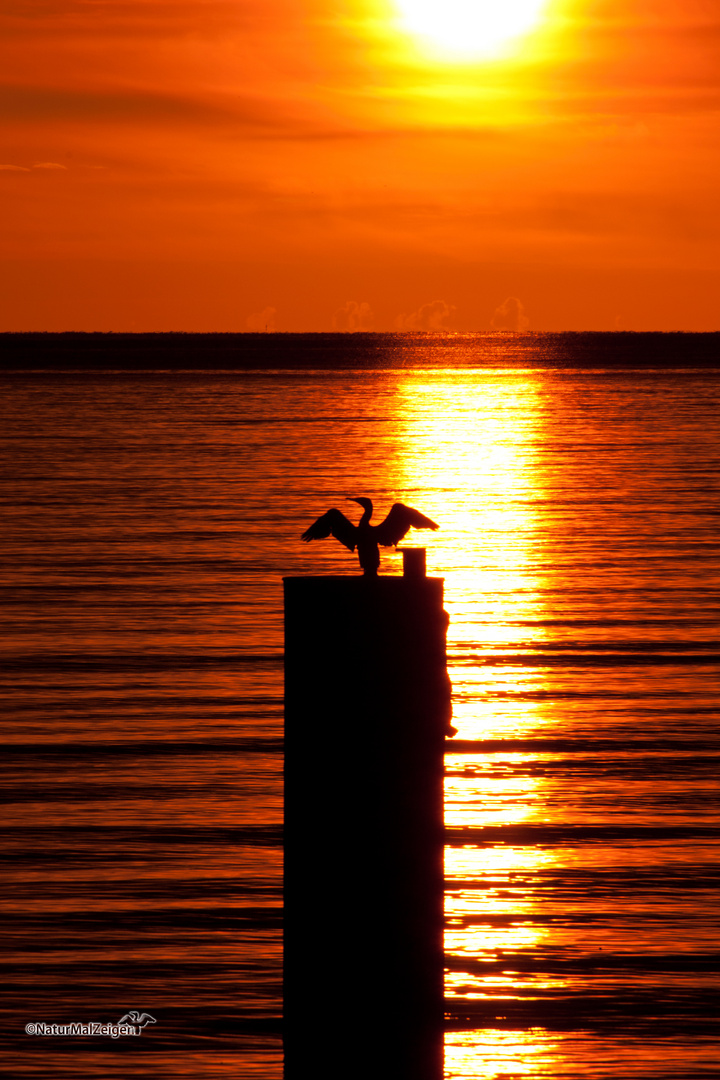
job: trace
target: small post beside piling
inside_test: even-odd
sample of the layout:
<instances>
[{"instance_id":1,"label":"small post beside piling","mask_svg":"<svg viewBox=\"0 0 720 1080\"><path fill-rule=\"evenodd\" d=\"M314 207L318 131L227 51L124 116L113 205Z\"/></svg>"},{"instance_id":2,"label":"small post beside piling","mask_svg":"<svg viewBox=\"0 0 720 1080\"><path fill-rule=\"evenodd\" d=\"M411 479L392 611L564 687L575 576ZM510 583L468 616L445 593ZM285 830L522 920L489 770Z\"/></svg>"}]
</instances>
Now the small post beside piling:
<instances>
[{"instance_id":1,"label":"small post beside piling","mask_svg":"<svg viewBox=\"0 0 720 1080\"><path fill-rule=\"evenodd\" d=\"M405 577L313 577L285 578L285 1080L311 1075L316 1080L442 1080L443 960L443 751L450 710L446 657L447 616L443 609L443 579L424 577L424 560L405 552Z\"/></svg>"}]
</instances>

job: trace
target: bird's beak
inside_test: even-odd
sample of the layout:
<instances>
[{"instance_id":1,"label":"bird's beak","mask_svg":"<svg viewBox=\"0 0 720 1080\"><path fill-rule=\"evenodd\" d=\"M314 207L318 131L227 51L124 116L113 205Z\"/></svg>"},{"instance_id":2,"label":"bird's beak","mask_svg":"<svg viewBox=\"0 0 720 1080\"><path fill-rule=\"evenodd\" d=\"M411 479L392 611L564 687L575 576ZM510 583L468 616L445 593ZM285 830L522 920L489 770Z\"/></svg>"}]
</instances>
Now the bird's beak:
<instances>
[{"instance_id":1,"label":"bird's beak","mask_svg":"<svg viewBox=\"0 0 720 1080\"><path fill-rule=\"evenodd\" d=\"M346 500L348 501L352 501L359 502L359 500L358 499L354 497L346 496Z\"/></svg>"}]
</instances>

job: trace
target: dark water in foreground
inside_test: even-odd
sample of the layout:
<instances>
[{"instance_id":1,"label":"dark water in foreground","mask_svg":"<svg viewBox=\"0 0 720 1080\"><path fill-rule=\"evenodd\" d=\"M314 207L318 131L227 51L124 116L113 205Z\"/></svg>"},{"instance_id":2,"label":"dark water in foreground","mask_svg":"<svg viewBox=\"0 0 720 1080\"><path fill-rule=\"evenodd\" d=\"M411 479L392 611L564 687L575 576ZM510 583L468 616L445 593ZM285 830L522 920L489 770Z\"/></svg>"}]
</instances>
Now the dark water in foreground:
<instances>
[{"instance_id":1,"label":"dark water in foreground","mask_svg":"<svg viewBox=\"0 0 720 1080\"><path fill-rule=\"evenodd\" d=\"M266 339L273 370L148 372L101 371L6 374L2 398L4 685L3 919L4 1061L12 1075L47 1077L280 1077L281 952L282 574L356 572L351 555L331 542L300 545L301 528L348 493L371 495L381 515L395 498L417 506L442 525L427 541L429 573L445 576L457 740L447 746L447 1078L718 1077L718 794L720 378L709 357L682 366L682 335L653 362L656 335L596 335L593 359L573 367L548 336L464 339L462 361L454 340L394 337L386 365L359 371L362 340L334 337L340 369L282 370L282 340ZM156 1018L139 1038L29 1036L24 1024L116 1021L133 1008ZM352 927L345 942L332 941L335 994L352 972ZM337 903L328 884L317 882L318 903ZM400 573L399 555L387 553L383 571Z\"/></svg>"}]
</instances>

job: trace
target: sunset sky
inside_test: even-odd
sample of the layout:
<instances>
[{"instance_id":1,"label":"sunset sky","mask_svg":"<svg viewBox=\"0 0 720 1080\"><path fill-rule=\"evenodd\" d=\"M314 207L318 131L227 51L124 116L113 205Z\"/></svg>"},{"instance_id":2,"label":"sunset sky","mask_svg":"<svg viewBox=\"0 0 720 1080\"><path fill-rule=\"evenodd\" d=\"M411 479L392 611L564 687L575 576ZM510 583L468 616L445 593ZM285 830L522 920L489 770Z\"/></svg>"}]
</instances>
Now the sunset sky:
<instances>
[{"instance_id":1,"label":"sunset sky","mask_svg":"<svg viewBox=\"0 0 720 1080\"><path fill-rule=\"evenodd\" d=\"M0 155L2 218L0 330L146 330L517 329L720 330L720 230L720 4L707 0L396 0L4 0L0 17L0 103L4 133ZM488 23L485 8L506 13L507 24Z\"/></svg>"}]
</instances>

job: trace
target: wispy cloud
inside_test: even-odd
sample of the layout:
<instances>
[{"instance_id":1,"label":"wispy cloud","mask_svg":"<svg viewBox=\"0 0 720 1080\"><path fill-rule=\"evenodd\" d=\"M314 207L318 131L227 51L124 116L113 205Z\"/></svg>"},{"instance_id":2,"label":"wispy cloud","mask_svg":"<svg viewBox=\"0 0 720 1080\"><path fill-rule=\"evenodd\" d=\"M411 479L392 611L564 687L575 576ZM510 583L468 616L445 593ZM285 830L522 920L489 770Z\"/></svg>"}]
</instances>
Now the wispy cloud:
<instances>
[{"instance_id":1,"label":"wispy cloud","mask_svg":"<svg viewBox=\"0 0 720 1080\"><path fill-rule=\"evenodd\" d=\"M289 102L284 105L263 100L256 95L200 92L196 95L160 91L155 88L111 88L91 85L89 81L85 90L60 86L0 85L0 115L5 121L25 124L47 122L78 123L122 123L138 125L143 128L155 125L188 127L195 124L225 129L242 127L248 135L259 129L281 134L300 133L307 124Z\"/></svg>"},{"instance_id":2,"label":"wispy cloud","mask_svg":"<svg viewBox=\"0 0 720 1080\"><path fill-rule=\"evenodd\" d=\"M268 306L261 311L253 313L247 316L246 321L246 326L249 331L254 332L275 332L276 328L276 323L277 311L274 307Z\"/></svg>"},{"instance_id":3,"label":"wispy cloud","mask_svg":"<svg viewBox=\"0 0 720 1080\"><path fill-rule=\"evenodd\" d=\"M339 331L366 331L371 330L374 324L374 313L367 302L347 301L345 305L334 313L332 321L333 329Z\"/></svg>"},{"instance_id":4,"label":"wispy cloud","mask_svg":"<svg viewBox=\"0 0 720 1080\"><path fill-rule=\"evenodd\" d=\"M437 300L423 305L416 311L409 314L400 314L395 318L395 329L406 330L442 331L450 328L456 308L442 300Z\"/></svg>"},{"instance_id":5,"label":"wispy cloud","mask_svg":"<svg viewBox=\"0 0 720 1080\"><path fill-rule=\"evenodd\" d=\"M526 314L522 302L515 297L508 297L494 312L491 322L492 329L502 329L514 331L524 331L529 325L529 319Z\"/></svg>"},{"instance_id":6,"label":"wispy cloud","mask_svg":"<svg viewBox=\"0 0 720 1080\"><path fill-rule=\"evenodd\" d=\"M67 166L57 162L45 161L43 162L35 162L32 167L9 164L0 164L0 171L24 172L28 173L34 170L57 171L67 171Z\"/></svg>"}]
</instances>

